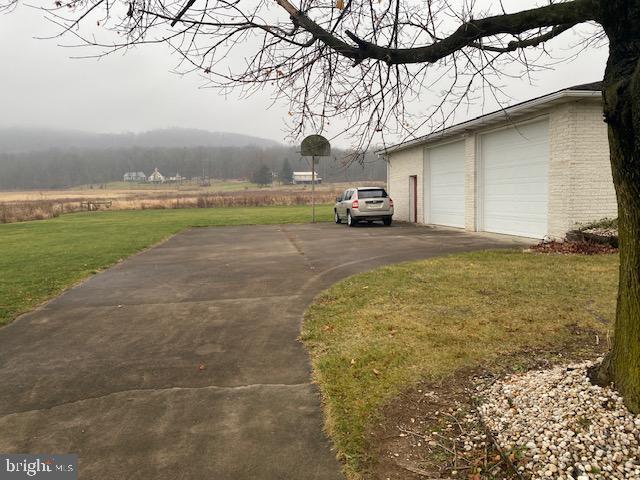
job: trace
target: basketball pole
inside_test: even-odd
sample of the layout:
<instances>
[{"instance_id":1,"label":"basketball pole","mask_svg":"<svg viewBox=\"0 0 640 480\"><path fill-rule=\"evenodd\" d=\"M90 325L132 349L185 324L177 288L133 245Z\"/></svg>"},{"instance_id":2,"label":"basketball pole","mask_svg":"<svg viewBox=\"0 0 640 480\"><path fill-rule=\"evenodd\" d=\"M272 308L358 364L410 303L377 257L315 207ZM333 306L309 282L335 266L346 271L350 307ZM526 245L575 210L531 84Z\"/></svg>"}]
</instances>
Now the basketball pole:
<instances>
[{"instance_id":1,"label":"basketball pole","mask_svg":"<svg viewBox=\"0 0 640 480\"><path fill-rule=\"evenodd\" d=\"M311 157L311 185L312 223L316 223L315 187L316 181L316 170L315 165L316 161L316 157L330 156L331 152L331 147L329 141L321 135L310 135L302 139L300 151L302 157Z\"/></svg>"},{"instance_id":2,"label":"basketball pole","mask_svg":"<svg viewBox=\"0 0 640 480\"><path fill-rule=\"evenodd\" d=\"M312 187L311 191L312 195L312 223L316 223L315 201L315 156L312 156Z\"/></svg>"}]
</instances>

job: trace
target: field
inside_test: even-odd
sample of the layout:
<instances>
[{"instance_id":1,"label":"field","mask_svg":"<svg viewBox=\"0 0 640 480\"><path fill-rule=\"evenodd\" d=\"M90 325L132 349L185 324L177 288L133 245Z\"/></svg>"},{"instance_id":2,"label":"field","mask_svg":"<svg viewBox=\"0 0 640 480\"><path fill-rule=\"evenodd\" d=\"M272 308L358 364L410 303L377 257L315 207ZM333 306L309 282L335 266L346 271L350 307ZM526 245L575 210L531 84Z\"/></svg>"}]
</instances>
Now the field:
<instances>
[{"instance_id":1,"label":"field","mask_svg":"<svg viewBox=\"0 0 640 480\"><path fill-rule=\"evenodd\" d=\"M43 301L56 295L75 283L188 227L254 224L304 223L310 221L311 209L307 206L277 206L275 207L187 209L166 210L110 211L87 212L63 215L54 219L0 225L0 325L8 323L21 313L32 309ZM332 218L331 206L325 205L317 208L318 221L327 221Z\"/></svg>"},{"instance_id":2,"label":"field","mask_svg":"<svg viewBox=\"0 0 640 480\"><path fill-rule=\"evenodd\" d=\"M214 181L209 187L190 183L157 185L117 182L101 185L90 185L72 189L32 191L10 191L0 192L0 223L6 223L53 218L65 213L79 212L88 208L81 203L88 201L111 202L109 210L179 209L186 208L239 207L289 205L307 205L311 203L311 185L286 185L261 188L252 183L239 181ZM346 188L347 184L323 184L316 186L316 200L319 204L332 202L334 198ZM102 210L105 206L97 205Z\"/></svg>"}]
</instances>

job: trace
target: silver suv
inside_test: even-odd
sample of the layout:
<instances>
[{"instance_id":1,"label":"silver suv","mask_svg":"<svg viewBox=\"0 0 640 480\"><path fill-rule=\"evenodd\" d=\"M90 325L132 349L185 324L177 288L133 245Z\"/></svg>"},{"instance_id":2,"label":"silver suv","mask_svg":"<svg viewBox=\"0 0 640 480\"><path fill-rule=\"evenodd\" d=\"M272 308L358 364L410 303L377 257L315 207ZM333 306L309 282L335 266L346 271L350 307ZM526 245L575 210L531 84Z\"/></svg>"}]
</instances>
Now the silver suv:
<instances>
[{"instance_id":1,"label":"silver suv","mask_svg":"<svg viewBox=\"0 0 640 480\"><path fill-rule=\"evenodd\" d=\"M346 189L342 195L336 198L336 203L334 208L335 222L339 224L344 220L351 227L355 226L358 222L363 221L370 223L374 221L381 221L387 226L391 225L394 211L392 199L388 195L384 188L378 187L362 187Z\"/></svg>"}]
</instances>

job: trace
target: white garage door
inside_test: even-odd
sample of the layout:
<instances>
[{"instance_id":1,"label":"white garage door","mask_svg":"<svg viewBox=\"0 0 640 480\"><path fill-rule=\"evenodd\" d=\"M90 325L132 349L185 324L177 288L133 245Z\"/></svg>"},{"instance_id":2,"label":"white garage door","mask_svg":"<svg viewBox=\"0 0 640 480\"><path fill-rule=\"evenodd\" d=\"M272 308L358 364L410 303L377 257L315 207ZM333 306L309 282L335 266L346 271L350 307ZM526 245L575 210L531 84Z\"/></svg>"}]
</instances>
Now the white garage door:
<instances>
[{"instance_id":1,"label":"white garage door","mask_svg":"<svg viewBox=\"0 0 640 480\"><path fill-rule=\"evenodd\" d=\"M425 209L428 213L427 223L463 228L465 224L464 177L464 170L465 146L464 141L461 141L429 149L427 153L428 171L425 200L427 204Z\"/></svg>"},{"instance_id":2,"label":"white garage door","mask_svg":"<svg viewBox=\"0 0 640 480\"><path fill-rule=\"evenodd\" d=\"M549 132L548 120L519 126L484 135L481 139L481 154L483 169L482 194L482 213L481 224L484 231L538 238L542 238L548 234L547 218L548 214Z\"/></svg>"}]
</instances>

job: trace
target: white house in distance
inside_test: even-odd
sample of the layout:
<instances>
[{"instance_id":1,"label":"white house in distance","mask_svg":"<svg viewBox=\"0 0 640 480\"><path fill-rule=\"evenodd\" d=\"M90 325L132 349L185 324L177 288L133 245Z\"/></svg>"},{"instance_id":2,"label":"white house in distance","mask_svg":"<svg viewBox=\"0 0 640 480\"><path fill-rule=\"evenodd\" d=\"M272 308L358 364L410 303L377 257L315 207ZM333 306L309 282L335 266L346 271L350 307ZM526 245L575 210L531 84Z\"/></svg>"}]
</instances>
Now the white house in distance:
<instances>
[{"instance_id":1,"label":"white house in distance","mask_svg":"<svg viewBox=\"0 0 640 480\"><path fill-rule=\"evenodd\" d=\"M312 172L293 172L292 180L294 184L312 184ZM322 184L322 178L320 178L316 171L315 178L315 184Z\"/></svg>"},{"instance_id":2,"label":"white house in distance","mask_svg":"<svg viewBox=\"0 0 640 480\"><path fill-rule=\"evenodd\" d=\"M138 172L126 172L123 176L123 180L126 182L145 182L147 179L146 173L140 171Z\"/></svg>"},{"instance_id":3,"label":"white house in distance","mask_svg":"<svg viewBox=\"0 0 640 480\"><path fill-rule=\"evenodd\" d=\"M151 183L164 183L165 181L165 177L159 172L157 168L155 168L153 172L148 177L147 181Z\"/></svg>"},{"instance_id":4,"label":"white house in distance","mask_svg":"<svg viewBox=\"0 0 640 480\"><path fill-rule=\"evenodd\" d=\"M618 215L610 165L607 128L603 120L601 82L569 88L512 106L502 111L482 116L412 141L390 147L380 152L388 159L388 190L395 203L395 218L400 220L535 238L561 238L577 224Z\"/></svg>"}]
</instances>

